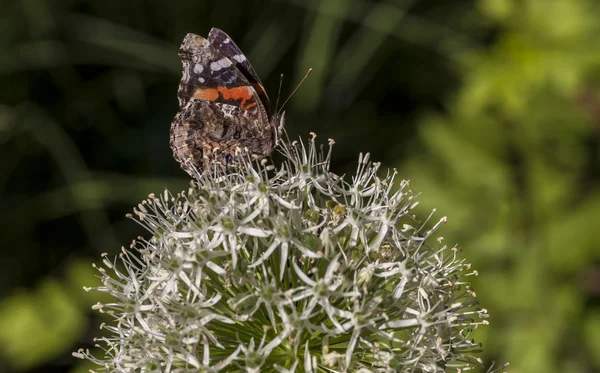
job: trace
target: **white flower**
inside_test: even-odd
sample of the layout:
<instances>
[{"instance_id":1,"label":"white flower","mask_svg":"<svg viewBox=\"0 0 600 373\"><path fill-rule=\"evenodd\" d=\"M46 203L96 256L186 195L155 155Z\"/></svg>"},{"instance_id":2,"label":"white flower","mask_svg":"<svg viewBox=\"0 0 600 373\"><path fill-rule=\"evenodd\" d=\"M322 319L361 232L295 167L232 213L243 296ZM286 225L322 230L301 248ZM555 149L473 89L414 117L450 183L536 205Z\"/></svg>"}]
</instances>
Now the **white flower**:
<instances>
[{"instance_id":1,"label":"white flower","mask_svg":"<svg viewBox=\"0 0 600 373\"><path fill-rule=\"evenodd\" d=\"M441 224L422 232L410 211L417 204L406 180L395 186L396 170L379 177L379 164L369 163L369 156L360 156L356 175L350 178L336 175L329 170L333 141L325 154L316 144L314 134L307 144L283 142L279 149L286 158L279 169L251 159L227 170L216 166L206 174L198 174L193 188L179 194L151 195L134 210L135 219L151 233L150 238L138 240L113 263L104 258L100 274L104 285L93 289L111 294L115 301L95 307L113 317L113 322L104 326L110 335L99 339L104 352L98 357L82 349L73 355L98 363L98 371L113 372L416 372L466 371L481 363L473 354L478 346L470 339L471 330L485 323L486 311L474 308L475 302L462 278L470 267L439 239L432 248L426 243Z\"/></svg>"}]
</instances>

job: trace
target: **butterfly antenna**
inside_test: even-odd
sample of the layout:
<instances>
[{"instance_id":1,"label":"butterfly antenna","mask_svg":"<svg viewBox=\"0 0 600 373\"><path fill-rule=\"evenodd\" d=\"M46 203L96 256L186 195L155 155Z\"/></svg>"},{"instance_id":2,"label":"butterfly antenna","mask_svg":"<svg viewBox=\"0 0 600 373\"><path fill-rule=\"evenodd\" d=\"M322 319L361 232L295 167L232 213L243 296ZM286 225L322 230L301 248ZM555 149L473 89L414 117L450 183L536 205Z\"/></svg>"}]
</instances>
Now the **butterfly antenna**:
<instances>
[{"instance_id":1,"label":"butterfly antenna","mask_svg":"<svg viewBox=\"0 0 600 373\"><path fill-rule=\"evenodd\" d=\"M293 91L288 97L282 105L278 112L280 112L283 108L303 83L313 70L312 68L309 68L307 72L303 78Z\"/></svg>"},{"instance_id":2,"label":"butterfly antenna","mask_svg":"<svg viewBox=\"0 0 600 373\"><path fill-rule=\"evenodd\" d=\"M278 94L275 107L275 112L277 112L277 109L279 101L281 94L282 85L283 79L283 72L280 76L280 82L278 92Z\"/></svg>"}]
</instances>

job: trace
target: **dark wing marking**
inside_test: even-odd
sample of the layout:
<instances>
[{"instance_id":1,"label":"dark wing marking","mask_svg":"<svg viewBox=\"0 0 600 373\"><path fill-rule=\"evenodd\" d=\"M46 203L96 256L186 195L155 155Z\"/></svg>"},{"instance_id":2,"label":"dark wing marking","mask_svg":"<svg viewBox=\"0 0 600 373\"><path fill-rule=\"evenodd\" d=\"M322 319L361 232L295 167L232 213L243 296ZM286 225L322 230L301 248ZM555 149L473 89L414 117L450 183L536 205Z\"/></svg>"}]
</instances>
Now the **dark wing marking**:
<instances>
[{"instance_id":1,"label":"dark wing marking","mask_svg":"<svg viewBox=\"0 0 600 373\"><path fill-rule=\"evenodd\" d=\"M262 84L258 75L241 50L225 32L217 28L212 28L208 37L208 41L226 57L228 57L236 66L249 80L253 80L258 83Z\"/></svg>"}]
</instances>

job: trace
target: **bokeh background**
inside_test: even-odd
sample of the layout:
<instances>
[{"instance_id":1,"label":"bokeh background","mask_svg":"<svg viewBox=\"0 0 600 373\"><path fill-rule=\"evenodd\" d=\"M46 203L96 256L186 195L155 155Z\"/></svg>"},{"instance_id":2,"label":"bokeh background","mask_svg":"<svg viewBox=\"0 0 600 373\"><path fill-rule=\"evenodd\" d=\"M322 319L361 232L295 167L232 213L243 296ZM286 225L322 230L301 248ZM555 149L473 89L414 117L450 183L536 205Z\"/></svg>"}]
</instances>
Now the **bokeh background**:
<instances>
[{"instance_id":1,"label":"bokeh background","mask_svg":"<svg viewBox=\"0 0 600 373\"><path fill-rule=\"evenodd\" d=\"M491 325L476 331L487 361L511 362L510 372L600 372L600 3L596 0L282 0L276 1L0 0L0 372L82 372L90 367L71 357L71 351L91 345L101 319L89 308L100 296L83 292L82 285L96 285L91 262L99 262L101 253L115 254L144 231L124 216L147 194L186 189L189 181L172 157L168 144L170 122L177 109L176 93L181 69L176 50L187 31L206 35L213 25L227 31L252 61L274 101L281 72L285 75L282 97L288 95L310 66L315 70L287 106L287 128L291 138L315 131L323 143L330 137L336 139L333 168L337 173L352 173L359 151L368 152L386 167L395 167L420 195L422 219L435 207L434 220L448 215L449 221L442 231L447 245L458 245L480 275L472 280L482 307L489 310Z\"/></svg>"}]
</instances>

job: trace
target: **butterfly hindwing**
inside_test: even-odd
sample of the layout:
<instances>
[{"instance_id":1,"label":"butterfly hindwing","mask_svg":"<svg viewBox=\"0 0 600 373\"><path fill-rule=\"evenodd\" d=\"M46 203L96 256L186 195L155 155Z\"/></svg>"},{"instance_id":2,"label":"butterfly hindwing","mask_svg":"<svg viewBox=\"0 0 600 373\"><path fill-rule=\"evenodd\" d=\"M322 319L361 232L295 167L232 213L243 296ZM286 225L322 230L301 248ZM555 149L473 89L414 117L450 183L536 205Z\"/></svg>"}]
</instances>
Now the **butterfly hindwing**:
<instances>
[{"instance_id":1,"label":"butterfly hindwing","mask_svg":"<svg viewBox=\"0 0 600 373\"><path fill-rule=\"evenodd\" d=\"M173 121L171 131L171 145L175 158L188 173L193 173L193 166L198 170L206 169L206 166L218 162L225 165L233 162L244 154L251 154L259 156L267 156L271 152L275 141L272 136L273 129L267 126L251 113L236 105L231 105L212 101L198 100L190 100L186 105L176 116Z\"/></svg>"}]
</instances>

